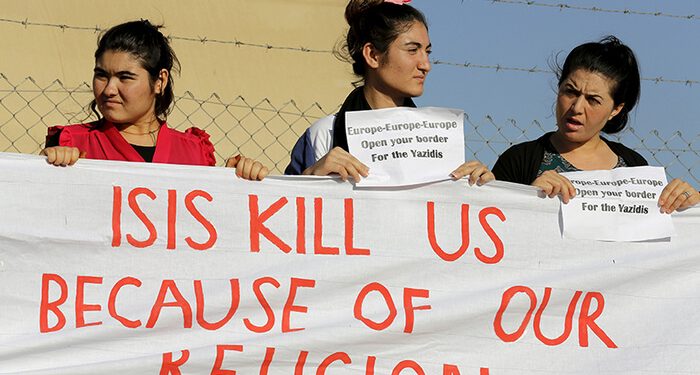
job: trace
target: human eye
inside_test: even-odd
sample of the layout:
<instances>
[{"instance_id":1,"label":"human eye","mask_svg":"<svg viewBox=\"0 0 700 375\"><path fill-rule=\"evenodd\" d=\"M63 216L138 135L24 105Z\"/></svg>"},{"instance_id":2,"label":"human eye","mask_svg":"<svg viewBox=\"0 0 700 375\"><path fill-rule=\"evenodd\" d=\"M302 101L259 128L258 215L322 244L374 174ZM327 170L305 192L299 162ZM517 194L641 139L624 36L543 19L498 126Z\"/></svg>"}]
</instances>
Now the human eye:
<instances>
[{"instance_id":1,"label":"human eye","mask_svg":"<svg viewBox=\"0 0 700 375\"><path fill-rule=\"evenodd\" d=\"M405 49L408 53L412 54L416 54L422 49L420 44L418 43L406 43L405 45Z\"/></svg>"},{"instance_id":2,"label":"human eye","mask_svg":"<svg viewBox=\"0 0 700 375\"><path fill-rule=\"evenodd\" d=\"M599 98L595 97L588 97L587 100L590 104L595 105L599 105L601 104L601 100Z\"/></svg>"},{"instance_id":3,"label":"human eye","mask_svg":"<svg viewBox=\"0 0 700 375\"><path fill-rule=\"evenodd\" d=\"M560 89L560 94L571 97L576 96L578 94L576 90L569 86L565 86Z\"/></svg>"},{"instance_id":4,"label":"human eye","mask_svg":"<svg viewBox=\"0 0 700 375\"><path fill-rule=\"evenodd\" d=\"M94 72L93 77L96 79L105 79L107 76L106 72L103 71L99 69L95 69Z\"/></svg>"}]
</instances>

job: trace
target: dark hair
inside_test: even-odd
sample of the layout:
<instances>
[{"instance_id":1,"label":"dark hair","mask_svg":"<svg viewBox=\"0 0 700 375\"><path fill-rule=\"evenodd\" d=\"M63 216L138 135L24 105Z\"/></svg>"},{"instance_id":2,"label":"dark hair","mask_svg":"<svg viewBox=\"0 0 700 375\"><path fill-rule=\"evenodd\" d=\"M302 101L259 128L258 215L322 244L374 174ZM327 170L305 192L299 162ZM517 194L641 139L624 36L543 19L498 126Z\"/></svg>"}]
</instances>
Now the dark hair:
<instances>
[{"instance_id":1,"label":"dark hair","mask_svg":"<svg viewBox=\"0 0 700 375\"><path fill-rule=\"evenodd\" d=\"M640 76L638 64L633 51L614 36L606 36L598 42L586 43L578 46L569 53L558 73L558 85L561 86L562 82L573 72L580 69L601 74L614 81L610 94L616 106L624 102L623 110L605 124L602 131L609 134L617 133L624 129L628 121L629 113L640 99Z\"/></svg>"},{"instance_id":2,"label":"dark hair","mask_svg":"<svg viewBox=\"0 0 700 375\"><path fill-rule=\"evenodd\" d=\"M166 37L159 30L163 25L153 25L147 20L141 20L123 23L109 29L98 38L98 44L94 56L97 61L106 51L125 52L135 57L149 74L152 86L159 77L159 73L163 68L169 72L168 83L155 100L155 115L161 122L165 120L170 111L170 106L174 99L173 87L174 83L172 71L179 72L180 64ZM96 102L94 99L90 104L92 111L96 113Z\"/></svg>"},{"instance_id":3,"label":"dark hair","mask_svg":"<svg viewBox=\"0 0 700 375\"><path fill-rule=\"evenodd\" d=\"M416 20L427 27L425 16L418 10L407 4L400 5L382 0L350 0L345 10L345 17L350 27L347 33L346 41L338 55L343 59L351 63L355 74L364 77L366 73L366 65L362 52L363 46L367 43L371 43L379 52L383 53L387 51L390 44L403 32L407 31Z\"/></svg>"}]
</instances>

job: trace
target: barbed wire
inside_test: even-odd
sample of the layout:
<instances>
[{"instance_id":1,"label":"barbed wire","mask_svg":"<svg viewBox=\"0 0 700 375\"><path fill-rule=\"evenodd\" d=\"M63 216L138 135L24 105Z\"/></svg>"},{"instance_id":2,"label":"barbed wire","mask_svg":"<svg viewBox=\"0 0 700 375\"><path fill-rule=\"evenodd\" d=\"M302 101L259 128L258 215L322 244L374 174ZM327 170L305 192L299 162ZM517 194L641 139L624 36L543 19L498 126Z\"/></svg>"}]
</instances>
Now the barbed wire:
<instances>
[{"instance_id":1,"label":"barbed wire","mask_svg":"<svg viewBox=\"0 0 700 375\"><path fill-rule=\"evenodd\" d=\"M239 47L246 47L259 48L269 50L279 50L294 51L312 53L322 53L324 54L333 53L333 49L319 49L309 48L302 46L297 47L293 46L286 46L274 45L266 43L257 43L241 41L236 39L229 40L204 37L199 36L195 37L170 35L165 35L169 40L173 40L202 43L223 44L233 45ZM56 28L63 31L67 30L88 31L92 32L96 34L108 30L97 25L93 27L37 22L32 22L27 19L21 20L17 20L4 18L0 18L0 22L22 25L26 28L29 26L34 26Z\"/></svg>"},{"instance_id":2,"label":"barbed wire","mask_svg":"<svg viewBox=\"0 0 700 375\"><path fill-rule=\"evenodd\" d=\"M438 60L437 59L430 62L435 65L443 65L464 68L483 69L499 71L513 71L529 73L536 73L555 74L556 72L551 69L543 69L536 66L532 67L515 67L496 64L498 65L491 65L477 64L468 62L460 63ZM668 79L661 76L657 77L642 77L641 80L656 83L664 83L683 84L689 86L696 84L700 84L700 80L685 79L687 80L679 79Z\"/></svg>"},{"instance_id":3,"label":"barbed wire","mask_svg":"<svg viewBox=\"0 0 700 375\"><path fill-rule=\"evenodd\" d=\"M594 6L590 7L574 5L563 3L544 3L535 1L523 0L485 0L493 3L516 4L521 5L542 7L557 8L561 10L576 10L597 12L618 14L637 15L663 17L679 19L696 20L700 19L700 16L696 16L695 14L683 15L666 13L658 11L639 11L626 8L624 9L608 9Z\"/></svg>"},{"instance_id":4,"label":"barbed wire","mask_svg":"<svg viewBox=\"0 0 700 375\"><path fill-rule=\"evenodd\" d=\"M203 44L210 43L234 45L238 47L244 47L261 48L269 50L282 50L298 52L332 54L335 52L331 49L313 49L305 47L277 46L266 43L254 43L235 40L210 39L207 37L192 37L169 35L167 37L172 40L176 40L201 43ZM461 63L434 59L430 62L435 65L441 65L464 68L493 70L498 71L512 71L528 73L539 73L554 74L555 72L550 69L543 69L536 66L532 67L524 67L510 66L498 64L494 65L467 62ZM92 27L36 22L32 22L27 19L21 20L16 20L4 18L0 18L0 22L16 24L26 27L31 26L36 26L57 28L63 30L69 30L90 31L96 33L106 30L97 26ZM655 77L641 77L642 81L652 82L656 84L664 83L675 84L682 84L688 86L692 86L696 84L700 84L700 80L690 79L671 79L660 76ZM487 0L494 2L517 2L539 4L531 1L507 0Z\"/></svg>"},{"instance_id":5,"label":"barbed wire","mask_svg":"<svg viewBox=\"0 0 700 375\"><path fill-rule=\"evenodd\" d=\"M436 59L431 61L431 64L436 65L443 65L464 68L483 69L501 71L514 71L532 73L543 73L552 74L556 72L550 69L542 69L535 66L530 68L520 67L513 67L501 65L500 64L494 65L490 65L478 64L469 62L459 63L440 60Z\"/></svg>"}]
</instances>

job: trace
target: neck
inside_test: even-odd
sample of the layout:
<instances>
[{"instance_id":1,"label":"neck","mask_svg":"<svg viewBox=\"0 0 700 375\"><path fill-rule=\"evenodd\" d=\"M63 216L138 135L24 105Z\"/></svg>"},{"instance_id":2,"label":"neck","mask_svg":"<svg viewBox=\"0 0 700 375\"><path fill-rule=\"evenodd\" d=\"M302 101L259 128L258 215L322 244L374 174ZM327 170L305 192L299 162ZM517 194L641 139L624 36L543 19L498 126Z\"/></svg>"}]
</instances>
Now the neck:
<instances>
[{"instance_id":1,"label":"neck","mask_svg":"<svg viewBox=\"0 0 700 375\"><path fill-rule=\"evenodd\" d=\"M151 119L138 121L134 123L130 123L114 124L117 129L122 132L133 134L147 134L155 132L160 128L160 123L156 117Z\"/></svg>"},{"instance_id":2,"label":"neck","mask_svg":"<svg viewBox=\"0 0 700 375\"><path fill-rule=\"evenodd\" d=\"M402 96L389 95L387 92L371 82L367 81L363 89L366 100L372 109L392 108L402 106L406 98Z\"/></svg>"},{"instance_id":3,"label":"neck","mask_svg":"<svg viewBox=\"0 0 700 375\"><path fill-rule=\"evenodd\" d=\"M140 121L128 124L115 124L116 127L121 135L129 144L149 147L156 146L160 128L160 123L156 117L148 121Z\"/></svg>"},{"instance_id":4,"label":"neck","mask_svg":"<svg viewBox=\"0 0 700 375\"><path fill-rule=\"evenodd\" d=\"M555 148L560 154L575 153L581 152L586 153L592 153L605 143L598 134L585 142L571 142L561 135L559 131L557 131L550 137L550 141Z\"/></svg>"}]
</instances>

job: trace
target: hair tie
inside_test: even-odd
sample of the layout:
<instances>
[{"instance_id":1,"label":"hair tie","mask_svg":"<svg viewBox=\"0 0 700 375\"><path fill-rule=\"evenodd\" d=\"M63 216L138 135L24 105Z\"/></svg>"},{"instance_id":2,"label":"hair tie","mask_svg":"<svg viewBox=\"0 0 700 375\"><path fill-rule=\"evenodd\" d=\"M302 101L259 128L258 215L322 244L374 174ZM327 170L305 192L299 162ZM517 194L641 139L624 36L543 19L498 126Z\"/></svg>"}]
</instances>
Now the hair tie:
<instances>
[{"instance_id":1,"label":"hair tie","mask_svg":"<svg viewBox=\"0 0 700 375\"><path fill-rule=\"evenodd\" d=\"M407 4L411 2L411 0L384 0L384 2L392 3L395 4L400 5Z\"/></svg>"}]
</instances>

